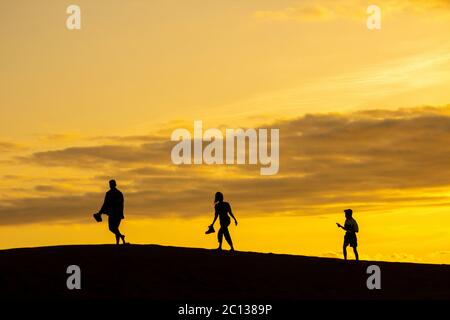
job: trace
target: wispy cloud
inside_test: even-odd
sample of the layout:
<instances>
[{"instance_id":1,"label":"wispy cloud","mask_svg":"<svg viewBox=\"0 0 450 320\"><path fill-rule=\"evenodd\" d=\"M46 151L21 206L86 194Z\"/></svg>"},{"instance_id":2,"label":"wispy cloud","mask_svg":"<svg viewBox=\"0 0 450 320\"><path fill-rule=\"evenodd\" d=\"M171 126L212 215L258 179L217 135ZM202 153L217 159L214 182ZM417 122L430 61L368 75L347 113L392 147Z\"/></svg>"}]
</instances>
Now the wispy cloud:
<instances>
[{"instance_id":1,"label":"wispy cloud","mask_svg":"<svg viewBox=\"0 0 450 320\"><path fill-rule=\"evenodd\" d=\"M150 143L146 143L138 145L127 145L117 144L103 145L88 147L74 147L58 150L46 151L33 153L30 157L23 157L19 158L26 162L32 162L45 165L56 166L95 167L101 166L104 162L114 163L160 163L167 159L165 152L169 149L170 142L153 139L155 140ZM126 138L117 142L126 142Z\"/></svg>"},{"instance_id":2,"label":"wispy cloud","mask_svg":"<svg viewBox=\"0 0 450 320\"><path fill-rule=\"evenodd\" d=\"M5 153L3 152L7 152L21 150L25 147L18 145L19 144L4 141L0 141L0 152Z\"/></svg>"},{"instance_id":3,"label":"wispy cloud","mask_svg":"<svg viewBox=\"0 0 450 320\"><path fill-rule=\"evenodd\" d=\"M292 6L280 9L272 10L259 10L254 13L254 17L257 19L264 20L280 21L287 20L298 20L302 21L325 20L330 19L335 16L335 13L327 7L317 4L310 3L312 4L301 4L296 6Z\"/></svg>"},{"instance_id":4,"label":"wispy cloud","mask_svg":"<svg viewBox=\"0 0 450 320\"><path fill-rule=\"evenodd\" d=\"M298 21L321 21L342 18L348 18L361 20L367 18L366 9L370 3L366 1L342 0L338 1L330 0L323 0L315 2L302 1L296 2L286 7L275 9L259 10L254 13L254 18L265 21L285 21L289 20ZM450 12L450 2L447 0L434 0L430 1L410 0L399 1L393 0L381 0L375 2L382 10L384 15L390 15L399 13L414 14L426 14L435 16L448 16Z\"/></svg>"}]
</instances>

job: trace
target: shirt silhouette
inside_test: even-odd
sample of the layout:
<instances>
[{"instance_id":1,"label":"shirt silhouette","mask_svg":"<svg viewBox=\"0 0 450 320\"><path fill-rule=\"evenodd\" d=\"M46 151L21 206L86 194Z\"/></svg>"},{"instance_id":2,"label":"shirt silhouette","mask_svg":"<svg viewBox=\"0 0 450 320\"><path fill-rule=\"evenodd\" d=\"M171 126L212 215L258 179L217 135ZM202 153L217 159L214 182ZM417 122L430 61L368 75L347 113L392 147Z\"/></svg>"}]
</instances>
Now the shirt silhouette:
<instances>
[{"instance_id":1,"label":"shirt silhouette","mask_svg":"<svg viewBox=\"0 0 450 320\"><path fill-rule=\"evenodd\" d=\"M348 217L345 222L344 227L346 231L351 233L355 233L359 232L359 228L357 223L355 219L352 217Z\"/></svg>"},{"instance_id":2,"label":"shirt silhouette","mask_svg":"<svg viewBox=\"0 0 450 320\"><path fill-rule=\"evenodd\" d=\"M119 219L124 219L124 213L123 215L124 205L124 198L122 192L115 187L110 189L110 190L106 192L104 202L99 212L99 213L106 214L110 217L113 217Z\"/></svg>"}]
</instances>

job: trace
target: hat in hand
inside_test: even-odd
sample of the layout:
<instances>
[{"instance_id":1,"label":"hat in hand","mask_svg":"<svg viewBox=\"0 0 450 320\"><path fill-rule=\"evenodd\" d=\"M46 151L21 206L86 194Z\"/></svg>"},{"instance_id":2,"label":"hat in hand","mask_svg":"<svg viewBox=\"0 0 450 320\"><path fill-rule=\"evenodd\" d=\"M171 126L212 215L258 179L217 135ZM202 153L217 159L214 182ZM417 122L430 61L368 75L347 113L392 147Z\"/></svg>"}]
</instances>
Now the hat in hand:
<instances>
[{"instance_id":1,"label":"hat in hand","mask_svg":"<svg viewBox=\"0 0 450 320\"><path fill-rule=\"evenodd\" d=\"M215 231L213 226L211 224L208 228L208 230L204 233L207 234L214 233Z\"/></svg>"}]
</instances>

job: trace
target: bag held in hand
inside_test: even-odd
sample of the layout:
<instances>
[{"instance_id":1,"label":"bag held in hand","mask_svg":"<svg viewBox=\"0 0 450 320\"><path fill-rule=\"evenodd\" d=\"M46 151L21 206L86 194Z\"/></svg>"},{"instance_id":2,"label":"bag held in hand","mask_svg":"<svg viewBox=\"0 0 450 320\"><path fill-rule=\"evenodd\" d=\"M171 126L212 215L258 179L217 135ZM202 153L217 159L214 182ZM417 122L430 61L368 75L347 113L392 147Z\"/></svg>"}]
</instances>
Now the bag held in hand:
<instances>
[{"instance_id":1,"label":"bag held in hand","mask_svg":"<svg viewBox=\"0 0 450 320\"><path fill-rule=\"evenodd\" d=\"M94 214L93 215L94 219L98 222L102 222L102 218L100 213L96 213Z\"/></svg>"}]
</instances>

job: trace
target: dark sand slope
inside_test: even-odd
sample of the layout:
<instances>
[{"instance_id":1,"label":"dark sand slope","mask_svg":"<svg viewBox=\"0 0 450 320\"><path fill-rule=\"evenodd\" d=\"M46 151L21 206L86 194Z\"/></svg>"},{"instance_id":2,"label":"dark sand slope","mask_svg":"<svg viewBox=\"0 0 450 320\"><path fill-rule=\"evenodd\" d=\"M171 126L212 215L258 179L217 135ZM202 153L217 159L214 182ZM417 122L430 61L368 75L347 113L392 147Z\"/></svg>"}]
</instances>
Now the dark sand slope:
<instances>
[{"instance_id":1,"label":"dark sand slope","mask_svg":"<svg viewBox=\"0 0 450 320\"><path fill-rule=\"evenodd\" d=\"M0 296L1 300L13 298L51 298L68 299L115 298L169 300L250 300L349 299L450 299L450 266L400 263L344 261L340 260L299 256L242 252L231 253L226 251L220 253L212 250L168 247L152 245L133 245L121 247L110 245L87 245L5 250L0 251ZM72 264L80 265L82 273L82 289L70 291L66 287L66 267ZM382 289L369 291L366 286L366 267L372 263L381 267Z\"/></svg>"}]
</instances>

